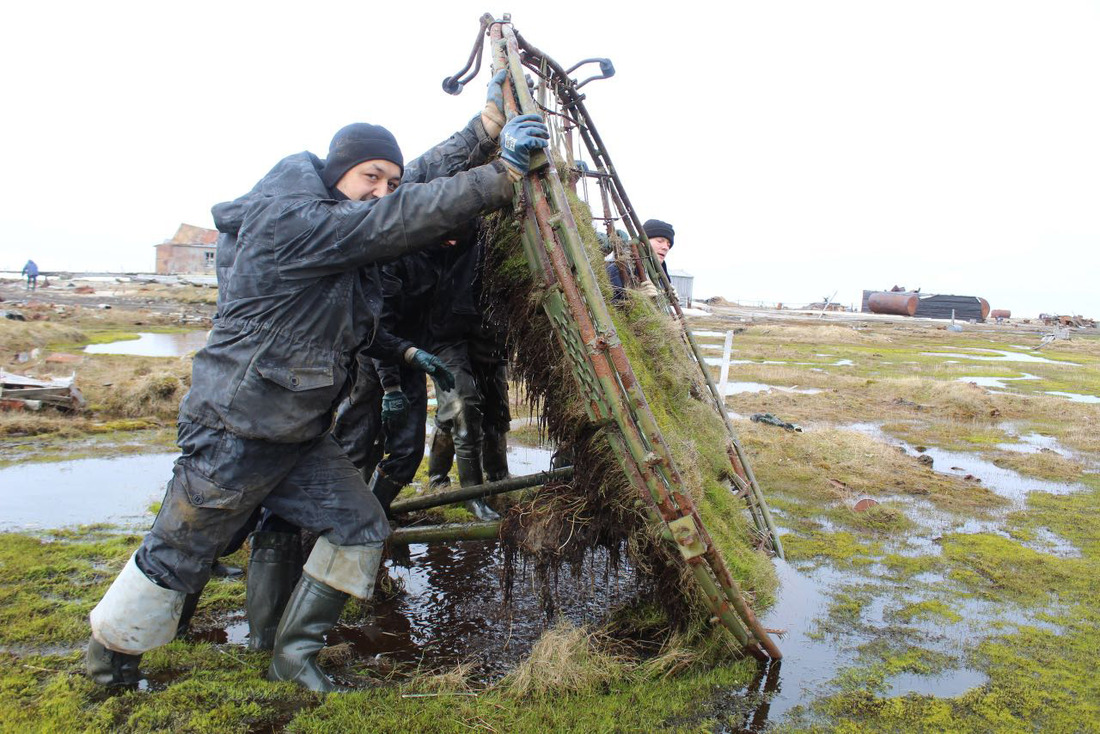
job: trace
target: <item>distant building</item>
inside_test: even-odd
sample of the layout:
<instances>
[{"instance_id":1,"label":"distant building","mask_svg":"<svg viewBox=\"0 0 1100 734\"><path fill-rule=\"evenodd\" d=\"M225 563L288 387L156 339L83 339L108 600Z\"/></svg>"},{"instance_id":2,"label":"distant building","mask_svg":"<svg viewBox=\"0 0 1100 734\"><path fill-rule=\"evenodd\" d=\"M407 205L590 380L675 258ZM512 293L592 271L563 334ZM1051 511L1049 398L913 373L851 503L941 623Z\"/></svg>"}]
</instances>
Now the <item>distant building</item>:
<instances>
[{"instance_id":1,"label":"distant building","mask_svg":"<svg viewBox=\"0 0 1100 734\"><path fill-rule=\"evenodd\" d=\"M214 273L217 231L182 223L173 237L156 246L156 274Z\"/></svg>"},{"instance_id":2,"label":"distant building","mask_svg":"<svg viewBox=\"0 0 1100 734\"><path fill-rule=\"evenodd\" d=\"M676 290L682 307L691 307L693 292L693 276L688 272L681 270L669 270L669 274L670 282Z\"/></svg>"}]
</instances>

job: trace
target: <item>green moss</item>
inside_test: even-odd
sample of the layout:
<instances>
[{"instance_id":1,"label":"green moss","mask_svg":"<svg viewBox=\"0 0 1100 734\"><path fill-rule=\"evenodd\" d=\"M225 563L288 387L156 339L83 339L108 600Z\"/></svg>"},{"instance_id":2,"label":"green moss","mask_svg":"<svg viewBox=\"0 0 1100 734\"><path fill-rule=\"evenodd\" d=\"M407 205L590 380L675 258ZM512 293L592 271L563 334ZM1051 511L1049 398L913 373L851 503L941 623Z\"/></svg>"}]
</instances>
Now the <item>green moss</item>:
<instances>
[{"instance_id":1,"label":"green moss","mask_svg":"<svg viewBox=\"0 0 1100 734\"><path fill-rule=\"evenodd\" d=\"M936 570L940 567L940 558L933 556L914 556L894 554L888 554L882 559L882 563L895 578L908 579L916 575Z\"/></svg>"},{"instance_id":2,"label":"green moss","mask_svg":"<svg viewBox=\"0 0 1100 734\"><path fill-rule=\"evenodd\" d=\"M88 638L87 615L141 540L135 535L115 535L96 529L90 529L77 542L70 541L63 532L50 541L13 533L0 534L0 644L16 644L22 647L65 645L79 643Z\"/></svg>"},{"instance_id":3,"label":"green moss","mask_svg":"<svg viewBox=\"0 0 1100 734\"><path fill-rule=\"evenodd\" d=\"M875 557L881 554L882 550L881 544L876 542L862 543L851 533L846 531L834 532L813 531L807 536L789 534L782 537L789 561L813 561L819 564L827 560L840 567L852 567L865 566L874 562Z\"/></svg>"},{"instance_id":4,"label":"green moss","mask_svg":"<svg viewBox=\"0 0 1100 734\"><path fill-rule=\"evenodd\" d=\"M918 620L933 621L945 621L953 623L961 621L963 617L946 603L937 599L929 599L904 605L901 608L888 613L889 617L903 623L908 624Z\"/></svg>"},{"instance_id":5,"label":"green moss","mask_svg":"<svg viewBox=\"0 0 1100 734\"><path fill-rule=\"evenodd\" d=\"M1000 535L982 533L965 535L955 534L947 536L943 539L944 556L952 565L950 576L982 595L991 598L1007 598L1033 602L1041 600L1054 593L1062 591L1074 578L1069 568L1071 561L1057 558L1031 549Z\"/></svg>"}]
</instances>

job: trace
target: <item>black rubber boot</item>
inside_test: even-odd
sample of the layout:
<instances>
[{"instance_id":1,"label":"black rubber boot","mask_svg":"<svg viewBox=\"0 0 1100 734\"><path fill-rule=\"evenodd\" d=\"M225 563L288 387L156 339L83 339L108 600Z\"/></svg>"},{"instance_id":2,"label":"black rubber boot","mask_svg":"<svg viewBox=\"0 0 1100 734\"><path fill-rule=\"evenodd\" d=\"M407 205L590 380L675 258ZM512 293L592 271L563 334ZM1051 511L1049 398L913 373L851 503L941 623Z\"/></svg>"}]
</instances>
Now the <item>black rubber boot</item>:
<instances>
[{"instance_id":1,"label":"black rubber boot","mask_svg":"<svg viewBox=\"0 0 1100 734\"><path fill-rule=\"evenodd\" d=\"M135 688L141 679L139 667L141 656L116 652L108 649L92 637L89 641L86 656L86 673L95 683L111 688Z\"/></svg>"},{"instance_id":2,"label":"black rubber boot","mask_svg":"<svg viewBox=\"0 0 1100 734\"><path fill-rule=\"evenodd\" d=\"M444 431L437 426L433 432L431 442L428 463L429 486L433 488L449 486L450 482L449 473L453 464L455 452L453 438L449 431Z\"/></svg>"},{"instance_id":3,"label":"black rubber boot","mask_svg":"<svg viewBox=\"0 0 1100 734\"><path fill-rule=\"evenodd\" d=\"M246 585L246 609L249 625L249 648L255 650L273 650L280 618L301 575L302 564L301 543L298 534L280 533L256 531L252 536L252 546Z\"/></svg>"},{"instance_id":4,"label":"black rubber boot","mask_svg":"<svg viewBox=\"0 0 1100 734\"><path fill-rule=\"evenodd\" d=\"M273 658L266 677L274 681L293 681L313 692L342 692L350 690L334 683L318 666L317 657L325 643L325 636L337 622L349 595L303 574L290 600L277 631Z\"/></svg>"},{"instance_id":5,"label":"black rubber boot","mask_svg":"<svg viewBox=\"0 0 1100 734\"><path fill-rule=\"evenodd\" d=\"M507 457L507 432L501 433L491 430L484 430L482 441L482 464L486 480L490 482L500 481L509 477Z\"/></svg>"},{"instance_id":6,"label":"black rubber boot","mask_svg":"<svg viewBox=\"0 0 1100 734\"><path fill-rule=\"evenodd\" d=\"M383 474L380 470L376 469L369 483L368 487L382 506L387 518L391 517L390 510L390 506L392 502L400 492L404 485L399 484Z\"/></svg>"},{"instance_id":7,"label":"black rubber boot","mask_svg":"<svg viewBox=\"0 0 1100 734\"><path fill-rule=\"evenodd\" d=\"M190 624L195 613L202 591L185 595L180 618L177 626L176 639L181 639L186 637L190 629Z\"/></svg>"},{"instance_id":8,"label":"black rubber boot","mask_svg":"<svg viewBox=\"0 0 1100 734\"><path fill-rule=\"evenodd\" d=\"M469 459L459 456L456 460L461 486L465 487L484 483L480 459ZM465 508L479 520L484 521L492 521L499 520L500 516L487 504L483 498L469 500L465 501Z\"/></svg>"},{"instance_id":9,"label":"black rubber boot","mask_svg":"<svg viewBox=\"0 0 1100 734\"><path fill-rule=\"evenodd\" d=\"M217 560L212 566L211 571L211 575L218 578L237 579L243 578L244 574L244 570L238 567L226 565Z\"/></svg>"}]
</instances>

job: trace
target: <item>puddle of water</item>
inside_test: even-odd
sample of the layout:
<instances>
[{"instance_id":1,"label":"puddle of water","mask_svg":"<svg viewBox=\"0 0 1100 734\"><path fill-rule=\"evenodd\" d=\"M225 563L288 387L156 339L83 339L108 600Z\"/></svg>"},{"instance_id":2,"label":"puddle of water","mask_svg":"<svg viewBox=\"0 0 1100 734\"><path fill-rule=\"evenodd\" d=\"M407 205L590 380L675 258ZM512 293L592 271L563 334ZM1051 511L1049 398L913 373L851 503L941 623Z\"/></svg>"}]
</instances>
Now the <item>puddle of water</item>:
<instances>
[{"instance_id":1,"label":"puddle of water","mask_svg":"<svg viewBox=\"0 0 1100 734\"><path fill-rule=\"evenodd\" d=\"M753 382L727 382L725 392L726 396L745 393L753 393L768 392L772 390L789 393L805 394L809 395L824 392L820 389L814 388L802 388L777 386Z\"/></svg>"},{"instance_id":2,"label":"puddle of water","mask_svg":"<svg viewBox=\"0 0 1100 734\"><path fill-rule=\"evenodd\" d=\"M550 470L554 451L550 449L531 447L520 445L510 445L507 452L509 473L515 476L520 476Z\"/></svg>"},{"instance_id":3,"label":"puddle of water","mask_svg":"<svg viewBox=\"0 0 1100 734\"><path fill-rule=\"evenodd\" d=\"M1077 363L1054 360L1032 354L989 349L975 350L993 354L921 352L925 356L936 356L975 360L1036 363L1056 364L1070 366L1081 366Z\"/></svg>"},{"instance_id":4,"label":"puddle of water","mask_svg":"<svg viewBox=\"0 0 1100 734\"><path fill-rule=\"evenodd\" d=\"M1047 391L1046 394L1062 397L1066 398L1073 402L1077 402L1093 404L1100 404L1100 396L1089 395L1058 391Z\"/></svg>"},{"instance_id":5,"label":"puddle of water","mask_svg":"<svg viewBox=\"0 0 1100 734\"><path fill-rule=\"evenodd\" d=\"M530 577L517 579L510 604L506 605L499 580L504 557L497 543L469 541L450 544L412 545L404 562L390 566L390 573L404 582L407 593L377 606L373 617L358 626L339 626L329 635L328 645L349 643L357 654L386 672L399 665L447 668L464 661L474 661L482 679L497 678L524 658L543 631L553 624L543 610L541 598ZM554 583L558 601L557 616L579 624L597 622L636 593L637 583L629 567L611 568L605 551L588 556L577 578L564 571Z\"/></svg>"},{"instance_id":6,"label":"puddle of water","mask_svg":"<svg viewBox=\"0 0 1100 734\"><path fill-rule=\"evenodd\" d=\"M857 663L857 648L892 626L885 618L886 608L898 608L911 596L910 602L922 599L925 595L908 593L896 594L892 584L875 584L883 593L872 598L860 615L860 622L838 635L821 633L818 623L826 618L834 595L844 587L864 584L868 579L854 573L840 572L826 566L804 571L778 559L774 561L780 583L777 603L763 618L764 626L786 629L780 644L784 655L775 692L770 702L770 716L774 722L795 706L828 692L830 683L841 669ZM889 679L890 695L904 695L911 692L940 696L955 696L986 681L986 676L973 668L959 667L935 676L900 674ZM958 625L918 620L903 626L903 630L919 637L924 645L955 655L970 638L972 631L966 620L996 618L992 608L978 610L982 602L967 602L976 608L963 611L964 622ZM942 577L931 574L936 582L943 583Z\"/></svg>"},{"instance_id":7,"label":"puddle of water","mask_svg":"<svg viewBox=\"0 0 1100 734\"><path fill-rule=\"evenodd\" d=\"M172 333L138 333L138 339L89 345L84 349L85 353L163 357L173 357L186 355L205 346L208 332L204 329L195 331Z\"/></svg>"},{"instance_id":8,"label":"puddle of water","mask_svg":"<svg viewBox=\"0 0 1100 734\"><path fill-rule=\"evenodd\" d=\"M933 458L933 471L958 476L972 475L981 480L981 485L998 495L1020 504L1029 492L1038 491L1054 494L1066 494L1087 489L1083 484L1054 481L1027 477L1013 470L1000 467L971 453L946 450L932 446L923 452ZM890 444L904 447L908 453L916 453L913 447L906 442L887 436L877 424L850 424L846 429L858 431Z\"/></svg>"},{"instance_id":9,"label":"puddle of water","mask_svg":"<svg viewBox=\"0 0 1100 734\"><path fill-rule=\"evenodd\" d=\"M1022 372L1022 376L1016 377L996 377L976 376L960 377L956 378L957 381L968 382L982 387L1006 390L1010 387L1006 383L1010 381L1042 379L1037 376Z\"/></svg>"},{"instance_id":10,"label":"puddle of water","mask_svg":"<svg viewBox=\"0 0 1100 734\"><path fill-rule=\"evenodd\" d=\"M0 469L0 503L4 507L0 527L6 530L59 528L78 524L117 523L131 525L148 522L147 509L151 503L162 498L177 452L125 456L107 459L85 459L70 461L21 465Z\"/></svg>"},{"instance_id":11,"label":"puddle of water","mask_svg":"<svg viewBox=\"0 0 1100 734\"><path fill-rule=\"evenodd\" d=\"M998 449L1009 452L1031 454L1047 450L1066 457L1072 453L1061 446L1056 438L1035 433L1028 434L1015 436L1019 443L1002 443L995 445Z\"/></svg>"}]
</instances>

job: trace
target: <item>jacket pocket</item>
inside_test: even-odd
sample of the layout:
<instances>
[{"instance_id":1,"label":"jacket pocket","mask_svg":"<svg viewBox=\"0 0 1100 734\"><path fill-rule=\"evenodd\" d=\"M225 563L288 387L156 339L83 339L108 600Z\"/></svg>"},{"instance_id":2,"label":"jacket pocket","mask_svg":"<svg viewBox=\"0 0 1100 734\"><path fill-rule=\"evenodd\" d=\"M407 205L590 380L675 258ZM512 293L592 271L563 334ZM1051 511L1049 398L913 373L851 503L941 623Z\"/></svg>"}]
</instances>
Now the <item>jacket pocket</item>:
<instances>
[{"instance_id":1,"label":"jacket pocket","mask_svg":"<svg viewBox=\"0 0 1100 734\"><path fill-rule=\"evenodd\" d=\"M264 378L288 390L297 392L333 386L334 382L332 366L310 367L302 367L268 364L256 364L256 371Z\"/></svg>"},{"instance_id":2,"label":"jacket pocket","mask_svg":"<svg viewBox=\"0 0 1100 734\"><path fill-rule=\"evenodd\" d=\"M178 465L173 480L192 506L199 508L224 509L236 509L241 506L244 498L244 492L240 490L229 489L219 485L193 468L185 468Z\"/></svg>"}]
</instances>

